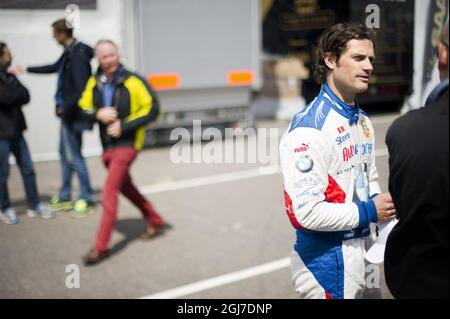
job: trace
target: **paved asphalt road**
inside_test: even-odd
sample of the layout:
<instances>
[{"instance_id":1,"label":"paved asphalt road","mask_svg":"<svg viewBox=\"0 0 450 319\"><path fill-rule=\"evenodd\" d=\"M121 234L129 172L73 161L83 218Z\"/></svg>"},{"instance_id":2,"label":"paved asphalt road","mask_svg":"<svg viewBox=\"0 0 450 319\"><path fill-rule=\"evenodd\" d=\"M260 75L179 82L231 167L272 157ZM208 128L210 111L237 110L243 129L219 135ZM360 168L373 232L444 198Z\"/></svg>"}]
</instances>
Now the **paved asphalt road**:
<instances>
[{"instance_id":1,"label":"paved asphalt road","mask_svg":"<svg viewBox=\"0 0 450 319\"><path fill-rule=\"evenodd\" d=\"M16 167L12 167L9 185L14 204L19 208L20 224L11 226L0 222L0 298L137 298L147 296L167 298L297 298L291 283L288 257L294 242L294 231L284 211L281 174L270 168L260 169L261 163L247 164L175 164L170 161L170 147L143 150L132 168L132 177L174 229L150 241L143 241L137 237L145 230L139 211L121 196L117 225L111 241L113 254L108 260L94 267L83 267L80 257L92 244L100 216L99 212L83 219L73 219L68 214L60 213L53 220L31 219L26 216L21 178ZM377 140L376 149L382 151L376 156L382 190L387 192L387 158L384 142L386 130L397 114L384 114L373 117ZM59 188L59 162L35 163L40 193L46 200ZM105 171L98 157L87 159L94 188L98 197L105 177ZM66 267L72 264L79 266L80 288L66 288L66 277L75 273L66 271ZM288 123L276 122L260 122L260 128L278 127L281 136ZM391 297L381 275L381 298ZM380 298L380 291L370 290L366 298Z\"/></svg>"}]
</instances>

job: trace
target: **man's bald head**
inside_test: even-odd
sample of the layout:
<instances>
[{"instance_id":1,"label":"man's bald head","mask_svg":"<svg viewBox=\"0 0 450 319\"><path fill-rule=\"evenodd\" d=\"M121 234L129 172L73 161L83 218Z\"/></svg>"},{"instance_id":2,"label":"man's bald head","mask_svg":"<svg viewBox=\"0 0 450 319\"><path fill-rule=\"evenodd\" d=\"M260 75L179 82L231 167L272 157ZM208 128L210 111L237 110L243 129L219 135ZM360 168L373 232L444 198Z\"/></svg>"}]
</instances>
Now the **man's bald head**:
<instances>
[{"instance_id":1,"label":"man's bald head","mask_svg":"<svg viewBox=\"0 0 450 319\"><path fill-rule=\"evenodd\" d=\"M99 64L100 68L105 75L110 78L115 74L120 65L120 57L118 47L113 41L109 40L101 40L97 42L95 47L95 51Z\"/></svg>"}]
</instances>

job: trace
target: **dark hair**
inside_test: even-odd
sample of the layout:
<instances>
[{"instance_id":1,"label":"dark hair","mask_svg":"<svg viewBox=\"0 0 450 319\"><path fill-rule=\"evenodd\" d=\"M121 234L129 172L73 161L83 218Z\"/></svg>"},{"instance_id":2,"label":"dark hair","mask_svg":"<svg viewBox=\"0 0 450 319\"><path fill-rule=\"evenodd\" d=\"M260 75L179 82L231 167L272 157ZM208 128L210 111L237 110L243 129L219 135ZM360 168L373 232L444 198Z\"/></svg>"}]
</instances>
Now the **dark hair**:
<instances>
[{"instance_id":1,"label":"dark hair","mask_svg":"<svg viewBox=\"0 0 450 319\"><path fill-rule=\"evenodd\" d=\"M368 29L362 23L340 23L327 28L319 38L316 48L314 67L314 76L319 84L325 83L329 69L325 63L324 59L326 54L331 54L336 60L337 63L340 57L345 50L349 41L354 39L361 40L367 39L371 41L375 48L375 35L373 31Z\"/></svg>"},{"instance_id":2,"label":"dark hair","mask_svg":"<svg viewBox=\"0 0 450 319\"><path fill-rule=\"evenodd\" d=\"M73 28L67 26L66 21L65 19L59 19L52 24L52 26L55 32L59 33L63 33L69 37L72 38L73 36Z\"/></svg>"},{"instance_id":3,"label":"dark hair","mask_svg":"<svg viewBox=\"0 0 450 319\"><path fill-rule=\"evenodd\" d=\"M4 53L4 49L7 47L6 43L0 41L0 57L2 57Z\"/></svg>"}]
</instances>

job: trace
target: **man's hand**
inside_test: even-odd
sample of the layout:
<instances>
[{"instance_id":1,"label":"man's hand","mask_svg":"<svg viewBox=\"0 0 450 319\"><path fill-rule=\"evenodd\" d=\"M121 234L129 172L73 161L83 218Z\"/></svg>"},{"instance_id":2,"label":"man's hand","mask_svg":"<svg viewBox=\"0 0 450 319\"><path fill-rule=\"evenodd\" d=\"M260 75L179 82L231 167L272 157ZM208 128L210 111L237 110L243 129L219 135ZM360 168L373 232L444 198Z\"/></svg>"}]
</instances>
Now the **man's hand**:
<instances>
[{"instance_id":1,"label":"man's hand","mask_svg":"<svg viewBox=\"0 0 450 319\"><path fill-rule=\"evenodd\" d=\"M388 221L396 217L396 212L392 198L390 194L391 193L382 193L373 198L373 200L377 210L378 220L380 222Z\"/></svg>"},{"instance_id":2,"label":"man's hand","mask_svg":"<svg viewBox=\"0 0 450 319\"><path fill-rule=\"evenodd\" d=\"M56 114L59 118L61 116L63 112L62 107L58 106L56 108Z\"/></svg>"},{"instance_id":3,"label":"man's hand","mask_svg":"<svg viewBox=\"0 0 450 319\"><path fill-rule=\"evenodd\" d=\"M107 126L107 134L115 138L119 138L121 136L121 132L122 133L120 120L117 119L112 123Z\"/></svg>"},{"instance_id":4,"label":"man's hand","mask_svg":"<svg viewBox=\"0 0 450 319\"><path fill-rule=\"evenodd\" d=\"M17 76L26 72L27 71L27 67L26 66L18 65L17 66L11 67L8 69L8 73L12 74L16 76Z\"/></svg>"},{"instance_id":5,"label":"man's hand","mask_svg":"<svg viewBox=\"0 0 450 319\"><path fill-rule=\"evenodd\" d=\"M103 107L97 111L96 116L97 120L106 125L108 125L112 123L117 119L118 115L117 111L115 107Z\"/></svg>"}]
</instances>

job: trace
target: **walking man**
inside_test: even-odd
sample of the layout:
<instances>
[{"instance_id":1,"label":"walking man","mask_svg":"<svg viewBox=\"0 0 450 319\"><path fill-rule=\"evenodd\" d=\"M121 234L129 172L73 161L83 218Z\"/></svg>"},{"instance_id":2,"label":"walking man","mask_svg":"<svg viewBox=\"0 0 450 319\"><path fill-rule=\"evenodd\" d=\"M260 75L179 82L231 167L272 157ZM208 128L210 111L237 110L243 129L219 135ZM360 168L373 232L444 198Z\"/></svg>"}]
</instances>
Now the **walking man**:
<instances>
[{"instance_id":1,"label":"walking man","mask_svg":"<svg viewBox=\"0 0 450 319\"><path fill-rule=\"evenodd\" d=\"M108 170L108 174L102 192L102 216L96 240L94 245L83 258L85 264L89 265L97 263L109 255L109 241L117 218L118 196L120 192L139 208L147 223L146 237L151 238L164 229L166 225L151 203L145 199L134 184L129 173L130 167L137 157L138 153L143 147L145 136L145 125L156 119L159 113L159 106L155 94L148 83L141 77L124 68L121 64L118 49L115 43L109 40L100 40L96 46L96 54L99 64L98 73L90 77L79 103L85 117L98 122L100 127L100 136L103 148L102 160Z\"/></svg>"}]
</instances>

